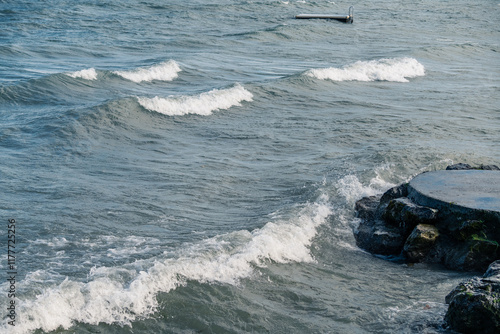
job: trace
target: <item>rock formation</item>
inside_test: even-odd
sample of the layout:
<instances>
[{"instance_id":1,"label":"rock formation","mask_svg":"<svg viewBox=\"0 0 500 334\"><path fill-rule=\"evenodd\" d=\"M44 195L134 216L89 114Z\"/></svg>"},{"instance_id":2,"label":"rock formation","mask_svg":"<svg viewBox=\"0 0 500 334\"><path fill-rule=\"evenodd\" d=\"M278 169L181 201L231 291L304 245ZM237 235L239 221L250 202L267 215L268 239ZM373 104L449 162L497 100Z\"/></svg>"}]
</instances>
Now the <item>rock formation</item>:
<instances>
[{"instance_id":1,"label":"rock formation","mask_svg":"<svg viewBox=\"0 0 500 334\"><path fill-rule=\"evenodd\" d=\"M485 208L472 209L455 203L447 203L442 200L420 194L411 184L403 184L390 189L381 196L364 197L357 202L355 208L361 221L355 233L356 242L358 246L372 253L385 256L389 259L410 262L440 263L451 269L471 271L483 271L488 269L482 278L475 277L457 286L446 298L449 308L444 321L451 329L463 333L500 333L500 211L498 207L500 180L497 175L482 174L484 187L489 189L489 194L481 194L481 188L470 190ZM466 171L475 169L487 171L500 170L497 166L482 166L475 168L465 164L448 166L447 170ZM466 185L477 188L473 178ZM489 176L495 184L491 189ZM455 187L450 187L451 191L455 191ZM469 189L460 189L467 193ZM435 205L421 205L430 203ZM436 185L432 184L433 191Z\"/></svg>"},{"instance_id":2,"label":"rock formation","mask_svg":"<svg viewBox=\"0 0 500 334\"><path fill-rule=\"evenodd\" d=\"M361 221L355 233L356 242L359 247L373 253L413 263L417 262L440 263L451 269L470 271L484 271L490 263L500 258L500 213L483 210L475 210L463 211L459 206L455 213L452 204L445 203L431 207L417 204L411 194L412 190L410 184L402 184L389 190L381 196L364 197L357 202L355 208ZM468 165L458 164L448 167L448 170L455 170L474 169ZM478 169L489 170L498 170L497 166L483 166Z\"/></svg>"}]
</instances>

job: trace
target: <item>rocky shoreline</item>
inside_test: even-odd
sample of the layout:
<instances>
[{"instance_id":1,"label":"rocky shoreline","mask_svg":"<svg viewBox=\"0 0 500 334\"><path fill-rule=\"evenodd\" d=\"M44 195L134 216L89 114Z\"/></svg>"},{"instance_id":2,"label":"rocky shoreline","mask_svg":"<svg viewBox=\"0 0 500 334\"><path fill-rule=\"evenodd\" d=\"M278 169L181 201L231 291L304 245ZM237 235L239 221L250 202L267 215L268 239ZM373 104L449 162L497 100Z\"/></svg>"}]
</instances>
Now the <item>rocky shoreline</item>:
<instances>
[{"instance_id":1,"label":"rocky shoreline","mask_svg":"<svg viewBox=\"0 0 500 334\"><path fill-rule=\"evenodd\" d=\"M447 175L441 173L436 181L429 175L432 196L423 195L419 190L417 181L400 185L390 189L381 196L364 197L356 203L356 212L361 221L354 233L358 247L390 260L411 263L437 263L454 270L487 272L482 278L476 278L461 284L446 297L446 301L450 306L444 321L454 330L465 333L500 333L500 260L500 214L495 205L490 209L491 200L498 200L499 193L493 194L494 198L474 194L486 205L477 209L434 198L435 188L447 183L442 181ZM475 176L479 174L487 186L490 176L494 176L493 180L497 180L500 175L491 171L500 171L495 165L474 167L462 163L446 167L448 171L490 171L481 173L472 172ZM469 174L456 174L452 175L457 178L468 178ZM472 176L470 188L476 188L475 180ZM455 187L450 187L450 191L456 191Z\"/></svg>"}]
</instances>

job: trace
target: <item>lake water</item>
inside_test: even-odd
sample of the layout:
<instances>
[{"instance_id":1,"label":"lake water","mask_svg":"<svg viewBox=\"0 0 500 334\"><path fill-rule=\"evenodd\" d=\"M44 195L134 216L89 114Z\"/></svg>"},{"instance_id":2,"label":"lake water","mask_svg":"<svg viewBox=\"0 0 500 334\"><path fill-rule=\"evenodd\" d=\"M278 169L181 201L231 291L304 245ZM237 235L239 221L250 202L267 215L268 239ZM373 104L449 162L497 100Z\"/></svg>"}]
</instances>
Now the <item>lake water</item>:
<instances>
[{"instance_id":1,"label":"lake water","mask_svg":"<svg viewBox=\"0 0 500 334\"><path fill-rule=\"evenodd\" d=\"M363 196L378 194L425 171L441 169L452 163L500 164L500 9L499 1L334 1L214 0L165 1L21 0L0 2L0 209L2 248L1 277L15 276L15 284L5 280L0 285L1 333L434 333L448 332L441 322L447 308L443 298L461 281L473 275L420 264L409 266L386 261L357 248L352 234L358 223L353 204ZM343 14L354 5L354 24L325 20L295 20L296 13ZM8 261L8 219L15 219L15 257ZM12 301L15 306L15 318L8 318Z\"/></svg>"}]
</instances>

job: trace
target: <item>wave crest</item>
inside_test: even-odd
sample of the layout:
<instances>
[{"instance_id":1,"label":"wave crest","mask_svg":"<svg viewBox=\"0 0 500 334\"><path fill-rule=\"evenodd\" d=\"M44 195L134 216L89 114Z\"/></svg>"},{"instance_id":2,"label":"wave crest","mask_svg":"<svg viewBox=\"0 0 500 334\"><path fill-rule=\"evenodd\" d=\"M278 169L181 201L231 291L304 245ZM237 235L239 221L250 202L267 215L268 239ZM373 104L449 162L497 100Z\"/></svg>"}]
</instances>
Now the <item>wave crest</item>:
<instances>
[{"instance_id":1,"label":"wave crest","mask_svg":"<svg viewBox=\"0 0 500 334\"><path fill-rule=\"evenodd\" d=\"M146 109L171 116L178 115L194 114L203 115L210 115L214 111L224 109L228 109L234 106L240 106L242 101L252 101L253 95L241 85L238 84L231 88L219 90L215 89L196 96L186 96L162 98L157 96L153 98L137 97L139 104Z\"/></svg>"},{"instance_id":2,"label":"wave crest","mask_svg":"<svg viewBox=\"0 0 500 334\"><path fill-rule=\"evenodd\" d=\"M90 69L86 69L69 73L67 73L65 74L73 78L79 78L87 80L96 80L97 78L97 71L93 68L88 68Z\"/></svg>"},{"instance_id":3,"label":"wave crest","mask_svg":"<svg viewBox=\"0 0 500 334\"><path fill-rule=\"evenodd\" d=\"M320 69L311 69L304 74L322 80L343 81L366 81L364 82L376 81L408 82L407 78L412 78L425 75L425 67L415 59L411 58L393 58L391 59L384 59L368 61L358 61L342 68L335 68L335 67Z\"/></svg>"},{"instance_id":4,"label":"wave crest","mask_svg":"<svg viewBox=\"0 0 500 334\"><path fill-rule=\"evenodd\" d=\"M168 292L185 285L192 280L202 283L237 284L243 279L251 276L256 267L266 266L270 261L282 263L315 261L310 253L310 247L319 227L326 222L331 212L328 196L322 194L317 202L307 204L288 220L278 220L253 231L242 230L214 237L184 248L173 257L158 258L147 268L137 266L137 262L123 267L99 267L90 271L87 282L77 282L67 278L61 283L45 289L35 297L20 302L20 321L12 333L26 333L39 329L51 331L61 327L67 329L77 322L92 324L106 323L111 324L129 325L136 319L150 316L159 306L157 295L161 292ZM119 277L130 277L124 280Z\"/></svg>"},{"instance_id":5,"label":"wave crest","mask_svg":"<svg viewBox=\"0 0 500 334\"><path fill-rule=\"evenodd\" d=\"M178 73L182 70L175 61L171 60L164 62L148 67L139 68L127 71L114 71L113 73L118 75L124 78L137 83L144 82L149 82L154 80L165 81L170 81L178 77Z\"/></svg>"}]
</instances>

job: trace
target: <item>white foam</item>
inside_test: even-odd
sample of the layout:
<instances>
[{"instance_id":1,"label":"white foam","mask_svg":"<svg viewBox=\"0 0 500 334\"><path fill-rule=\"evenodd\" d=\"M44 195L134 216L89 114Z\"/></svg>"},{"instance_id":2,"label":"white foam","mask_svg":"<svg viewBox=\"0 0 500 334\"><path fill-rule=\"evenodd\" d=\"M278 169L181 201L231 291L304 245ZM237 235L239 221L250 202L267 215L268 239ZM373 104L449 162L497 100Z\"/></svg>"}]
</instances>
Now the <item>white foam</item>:
<instances>
[{"instance_id":1,"label":"white foam","mask_svg":"<svg viewBox=\"0 0 500 334\"><path fill-rule=\"evenodd\" d=\"M193 280L204 283L237 284L254 273L256 267L268 265L271 261L281 263L314 261L309 249L318 227L326 221L331 212L327 196L322 196L317 203L307 204L292 219L270 222L261 228L251 231L242 230L218 236L184 248L173 256L158 258L146 269L142 270L133 263L127 266L94 268L90 271L87 282L79 282L66 279L61 283L44 289L36 298L19 300L18 321L11 333L26 333L39 329L51 331L61 327L68 330L76 321L95 325L99 323L130 325L132 321L151 315L158 308L157 293L168 292ZM6 329L6 323L0 325L0 331Z\"/></svg>"},{"instance_id":2,"label":"white foam","mask_svg":"<svg viewBox=\"0 0 500 334\"><path fill-rule=\"evenodd\" d=\"M347 202L352 203L361 198L367 196L371 196L375 195L379 192L369 186L364 186L355 175L347 175L338 181L336 185L338 189L338 193L345 198Z\"/></svg>"},{"instance_id":3,"label":"white foam","mask_svg":"<svg viewBox=\"0 0 500 334\"><path fill-rule=\"evenodd\" d=\"M137 99L140 105L149 110L172 116L177 115L195 114L202 115L210 115L214 111L224 109L228 109L234 106L240 106L242 101L252 101L253 94L237 83L233 88L219 90L215 89L195 96L171 96L167 98L155 97L153 98L139 97Z\"/></svg>"},{"instance_id":4,"label":"white foam","mask_svg":"<svg viewBox=\"0 0 500 334\"><path fill-rule=\"evenodd\" d=\"M93 68L88 68L90 69L86 69L74 72L68 73L65 74L67 75L74 78L79 78L87 80L96 80L97 78L97 73L95 69Z\"/></svg>"},{"instance_id":5,"label":"white foam","mask_svg":"<svg viewBox=\"0 0 500 334\"><path fill-rule=\"evenodd\" d=\"M368 61L359 61L342 68L335 68L335 67L320 69L311 69L304 74L322 80L343 81L381 81L404 82L408 82L408 78L412 78L425 75L425 71L424 66L415 59L411 58L394 58L390 59L384 59Z\"/></svg>"},{"instance_id":6,"label":"white foam","mask_svg":"<svg viewBox=\"0 0 500 334\"><path fill-rule=\"evenodd\" d=\"M162 63L147 67L139 68L127 71L114 71L114 73L124 78L137 83L144 82L149 82L154 80L165 81L170 81L178 77L178 73L182 70L175 61L171 60Z\"/></svg>"},{"instance_id":7,"label":"white foam","mask_svg":"<svg viewBox=\"0 0 500 334\"><path fill-rule=\"evenodd\" d=\"M390 167L384 166L375 169L376 176L372 178L367 186L362 184L355 175L348 175L342 178L336 183L337 191L340 195L344 197L348 203L352 204L356 201L364 197L378 195L395 186L395 184L384 179L384 174L390 173Z\"/></svg>"},{"instance_id":8,"label":"white foam","mask_svg":"<svg viewBox=\"0 0 500 334\"><path fill-rule=\"evenodd\" d=\"M33 241L31 241L31 243L41 245L46 245L50 247L57 248L61 248L66 246L70 243L69 242L66 238L62 237L53 237L52 239L48 240L37 239Z\"/></svg>"}]
</instances>

